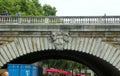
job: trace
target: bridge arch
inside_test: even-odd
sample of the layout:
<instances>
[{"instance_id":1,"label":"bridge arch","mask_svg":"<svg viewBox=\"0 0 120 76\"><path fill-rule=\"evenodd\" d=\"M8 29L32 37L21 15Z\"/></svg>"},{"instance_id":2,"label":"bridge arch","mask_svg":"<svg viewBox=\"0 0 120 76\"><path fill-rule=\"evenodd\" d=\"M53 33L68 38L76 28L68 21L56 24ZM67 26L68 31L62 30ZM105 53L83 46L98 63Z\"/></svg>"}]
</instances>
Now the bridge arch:
<instances>
[{"instance_id":1,"label":"bridge arch","mask_svg":"<svg viewBox=\"0 0 120 76\"><path fill-rule=\"evenodd\" d=\"M15 40L11 42L3 45L0 49L0 66L3 67L8 63L30 63L35 62L38 60L48 59L51 58L56 59L54 58L61 59L61 58L76 61L82 63L86 65L95 71L98 75L99 76L119 76L120 74L119 69L120 71L120 64L119 53L120 55L119 49L117 49L111 45L110 45L105 42L103 42L101 38L96 38L76 37L66 38L69 39L68 41L66 40L62 37L62 41L60 40L54 40L54 36L56 39L56 35L55 37L53 33L53 38L47 36L29 37L17 37L13 39ZM67 36L69 34L65 34L66 37ZM57 47L59 46L60 48ZM32 58L32 62L31 60Z\"/></svg>"},{"instance_id":2,"label":"bridge arch","mask_svg":"<svg viewBox=\"0 0 120 76\"><path fill-rule=\"evenodd\" d=\"M77 51L69 50L62 51L58 50L46 50L42 51L39 51L31 53L26 54L17 58L12 60L9 62L7 63L17 63L21 64L28 63L33 63L41 60L50 59L65 59L75 61L83 64L87 66L93 70L97 75L98 76L118 76L120 74L118 70L119 69L117 69L112 65L105 61L99 58L89 54ZM5 67L6 67L6 65L2 66Z\"/></svg>"}]
</instances>

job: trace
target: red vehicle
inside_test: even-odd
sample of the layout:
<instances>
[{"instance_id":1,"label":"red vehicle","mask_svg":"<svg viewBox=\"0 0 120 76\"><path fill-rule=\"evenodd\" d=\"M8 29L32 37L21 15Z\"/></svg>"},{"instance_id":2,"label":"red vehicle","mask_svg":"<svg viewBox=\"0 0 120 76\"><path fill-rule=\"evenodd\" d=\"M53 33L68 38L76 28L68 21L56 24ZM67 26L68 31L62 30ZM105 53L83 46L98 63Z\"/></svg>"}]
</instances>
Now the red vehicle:
<instances>
[{"instance_id":1,"label":"red vehicle","mask_svg":"<svg viewBox=\"0 0 120 76\"><path fill-rule=\"evenodd\" d=\"M86 76L86 74L77 74L74 76Z\"/></svg>"}]
</instances>

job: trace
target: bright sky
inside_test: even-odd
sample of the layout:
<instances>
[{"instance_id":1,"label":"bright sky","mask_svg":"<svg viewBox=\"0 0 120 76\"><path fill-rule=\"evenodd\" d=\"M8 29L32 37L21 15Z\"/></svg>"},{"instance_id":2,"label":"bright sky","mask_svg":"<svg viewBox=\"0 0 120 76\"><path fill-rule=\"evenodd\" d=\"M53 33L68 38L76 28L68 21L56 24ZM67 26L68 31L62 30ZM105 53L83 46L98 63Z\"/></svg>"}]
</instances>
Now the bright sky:
<instances>
[{"instance_id":1,"label":"bright sky","mask_svg":"<svg viewBox=\"0 0 120 76\"><path fill-rule=\"evenodd\" d=\"M100 15L100 16L105 14L106 12L106 15L120 15L120 0L39 0L39 1L42 5L44 4L48 4L52 6L52 7L56 7L57 11L57 16L93 16Z\"/></svg>"}]
</instances>

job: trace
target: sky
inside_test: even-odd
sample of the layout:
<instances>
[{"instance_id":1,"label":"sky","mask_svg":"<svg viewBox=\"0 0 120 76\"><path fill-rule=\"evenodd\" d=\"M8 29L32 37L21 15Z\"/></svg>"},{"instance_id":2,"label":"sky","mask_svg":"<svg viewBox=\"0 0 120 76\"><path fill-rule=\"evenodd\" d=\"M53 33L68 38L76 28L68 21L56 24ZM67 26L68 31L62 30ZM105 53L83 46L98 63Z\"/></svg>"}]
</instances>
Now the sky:
<instances>
[{"instance_id":1,"label":"sky","mask_svg":"<svg viewBox=\"0 0 120 76\"><path fill-rule=\"evenodd\" d=\"M40 5L48 4L52 6L52 7L56 7L57 11L56 15L59 16L101 16L105 14L108 15L112 16L111 15L115 16L113 15L120 15L120 0L40 0L38 1L42 4Z\"/></svg>"}]
</instances>

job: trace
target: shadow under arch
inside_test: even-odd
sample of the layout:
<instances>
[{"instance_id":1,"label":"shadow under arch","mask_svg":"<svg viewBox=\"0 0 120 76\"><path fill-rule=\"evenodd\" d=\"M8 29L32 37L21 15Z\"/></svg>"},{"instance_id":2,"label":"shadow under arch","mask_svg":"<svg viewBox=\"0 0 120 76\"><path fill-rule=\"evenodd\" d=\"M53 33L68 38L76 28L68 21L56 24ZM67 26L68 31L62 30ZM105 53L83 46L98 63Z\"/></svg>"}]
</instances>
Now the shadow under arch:
<instances>
[{"instance_id":1,"label":"shadow under arch","mask_svg":"<svg viewBox=\"0 0 120 76\"><path fill-rule=\"evenodd\" d=\"M32 52L19 57L9 62L2 67L2 68L6 68L8 63L23 64L33 63L39 61L49 59L64 59L71 60L76 62L81 63L87 66L94 71L97 75L98 76L120 76L120 71L111 64L110 64L102 59L99 58L95 56L85 53L77 51L69 50L59 51L61 50L46 50L42 51Z\"/></svg>"}]
</instances>

